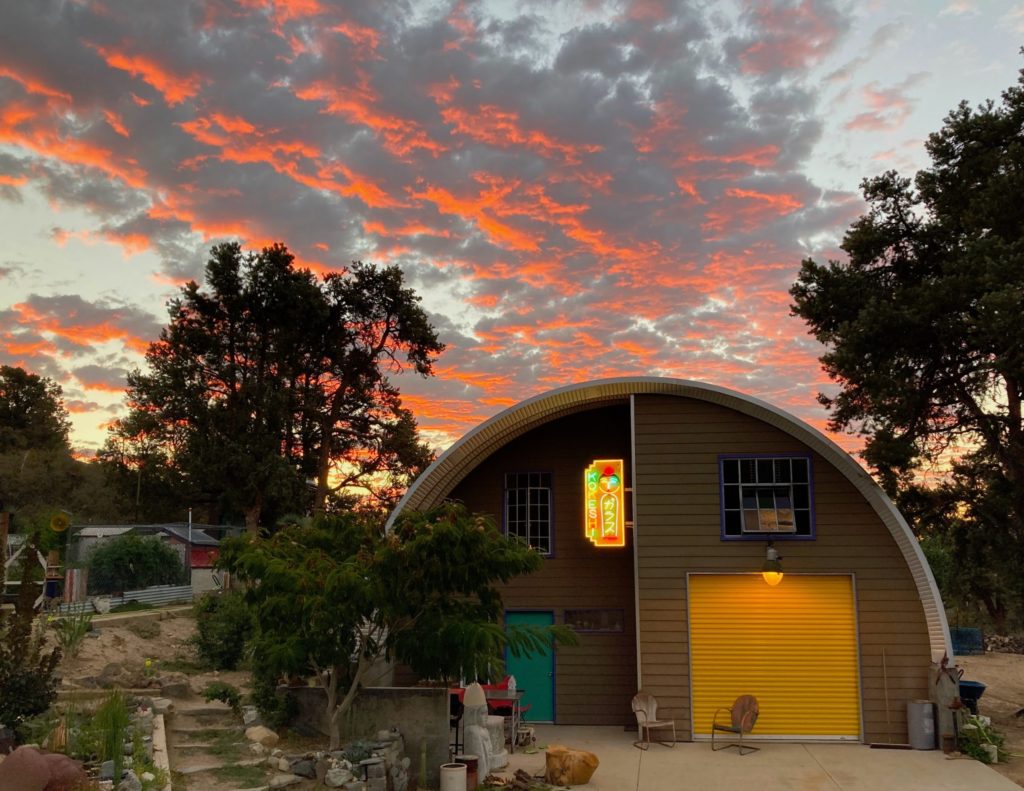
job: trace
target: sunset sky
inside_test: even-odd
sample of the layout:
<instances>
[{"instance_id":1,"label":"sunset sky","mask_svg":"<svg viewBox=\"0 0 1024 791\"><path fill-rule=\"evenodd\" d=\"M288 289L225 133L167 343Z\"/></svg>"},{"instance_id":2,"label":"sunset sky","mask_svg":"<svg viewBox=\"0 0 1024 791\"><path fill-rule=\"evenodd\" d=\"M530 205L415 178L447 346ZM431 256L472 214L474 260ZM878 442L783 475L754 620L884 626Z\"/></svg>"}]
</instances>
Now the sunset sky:
<instances>
[{"instance_id":1,"label":"sunset sky","mask_svg":"<svg viewBox=\"0 0 1024 791\"><path fill-rule=\"evenodd\" d=\"M200 279L210 245L235 238L249 248L284 241L303 265L321 273L357 260L400 264L448 346L431 381L402 377L400 384L428 439L441 447L502 408L557 386L614 375L665 375L723 385L768 400L823 429L826 415L813 396L830 385L817 364L821 349L789 313L789 289L803 257L834 258L843 231L861 211L859 180L893 167L908 175L928 163L922 142L960 100L997 99L1024 64L1024 2L996 0L609 1L489 0L457 2L198 0L0 0L0 362L52 377L64 387L76 447L87 454L102 445L106 424L121 412L124 380L167 319L165 302L187 279Z\"/></svg>"}]
</instances>

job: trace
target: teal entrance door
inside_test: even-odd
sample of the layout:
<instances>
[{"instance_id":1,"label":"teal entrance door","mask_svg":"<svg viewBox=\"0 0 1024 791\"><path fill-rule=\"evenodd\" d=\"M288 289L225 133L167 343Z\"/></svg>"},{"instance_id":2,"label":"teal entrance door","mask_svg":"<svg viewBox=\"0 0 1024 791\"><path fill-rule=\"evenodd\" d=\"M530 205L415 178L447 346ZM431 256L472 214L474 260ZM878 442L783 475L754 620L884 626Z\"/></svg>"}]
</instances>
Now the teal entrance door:
<instances>
[{"instance_id":1,"label":"teal entrance door","mask_svg":"<svg viewBox=\"0 0 1024 791\"><path fill-rule=\"evenodd\" d=\"M517 688L525 691L521 702L523 706L530 705L530 710L525 714L527 721L540 722L554 722L554 658L551 646L542 652L516 657L507 652L506 659L506 672L515 677ZM506 625L520 624L538 626L549 626L554 624L554 615L552 611L506 612Z\"/></svg>"}]
</instances>

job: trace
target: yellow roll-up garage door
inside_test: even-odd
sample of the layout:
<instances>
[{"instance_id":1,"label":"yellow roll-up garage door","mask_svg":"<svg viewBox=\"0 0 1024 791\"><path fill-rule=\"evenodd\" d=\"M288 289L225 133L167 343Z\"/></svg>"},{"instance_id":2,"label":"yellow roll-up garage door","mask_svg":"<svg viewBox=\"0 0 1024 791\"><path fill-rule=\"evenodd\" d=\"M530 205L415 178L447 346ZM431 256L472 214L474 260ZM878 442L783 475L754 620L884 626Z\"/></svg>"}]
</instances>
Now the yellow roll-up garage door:
<instances>
[{"instance_id":1,"label":"yellow roll-up garage door","mask_svg":"<svg viewBox=\"0 0 1024 791\"><path fill-rule=\"evenodd\" d=\"M781 584L771 588L758 574L729 575L691 574L688 580L693 726L695 735L709 735L715 709L730 706L739 694L754 694L758 699L761 711L753 736L832 738L860 738L860 699L856 617L852 577L846 575L826 576L786 574Z\"/></svg>"}]
</instances>

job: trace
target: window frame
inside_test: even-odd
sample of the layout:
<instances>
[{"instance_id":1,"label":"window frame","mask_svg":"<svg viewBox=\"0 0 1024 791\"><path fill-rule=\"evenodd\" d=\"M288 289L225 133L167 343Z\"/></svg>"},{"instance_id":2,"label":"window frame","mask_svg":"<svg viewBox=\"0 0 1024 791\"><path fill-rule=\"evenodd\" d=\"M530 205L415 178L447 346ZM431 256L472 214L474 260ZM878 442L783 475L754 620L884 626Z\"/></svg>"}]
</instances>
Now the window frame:
<instances>
[{"instance_id":1,"label":"window frame","mask_svg":"<svg viewBox=\"0 0 1024 791\"><path fill-rule=\"evenodd\" d=\"M548 541L548 549L545 553L538 548L534 548L542 557L549 558L554 557L555 525L554 475L552 471L544 470L516 470L504 472L503 477L502 499L501 503L502 525L503 534L507 537L514 537L523 540L529 545L529 539L522 536L510 534L508 519L509 515L508 494L510 490L508 483L509 476L530 475L536 475L547 476L548 483L547 490L549 494L547 535ZM542 489L546 487L532 487L526 486L527 492L532 488ZM527 529L529 533L529 513L528 515Z\"/></svg>"},{"instance_id":2,"label":"window frame","mask_svg":"<svg viewBox=\"0 0 1024 791\"><path fill-rule=\"evenodd\" d=\"M625 608L619 607L569 607L563 609L563 625L571 629L578 634L617 635L626 633L626 621ZM617 629L593 628L579 628L572 625L569 621L569 612L574 613L587 613L614 612L620 614L619 622L621 627Z\"/></svg>"},{"instance_id":3,"label":"window frame","mask_svg":"<svg viewBox=\"0 0 1024 791\"><path fill-rule=\"evenodd\" d=\"M793 452L778 452L776 453L731 453L718 455L718 483L720 506L720 536L722 541L801 541L816 540L816 507L813 459L811 453ZM805 534L782 532L743 532L741 523L741 531L739 535L727 534L726 528L725 487L724 462L731 460L769 460L800 459L807 461L808 512L809 516L809 532ZM742 520L742 504L740 511Z\"/></svg>"}]
</instances>

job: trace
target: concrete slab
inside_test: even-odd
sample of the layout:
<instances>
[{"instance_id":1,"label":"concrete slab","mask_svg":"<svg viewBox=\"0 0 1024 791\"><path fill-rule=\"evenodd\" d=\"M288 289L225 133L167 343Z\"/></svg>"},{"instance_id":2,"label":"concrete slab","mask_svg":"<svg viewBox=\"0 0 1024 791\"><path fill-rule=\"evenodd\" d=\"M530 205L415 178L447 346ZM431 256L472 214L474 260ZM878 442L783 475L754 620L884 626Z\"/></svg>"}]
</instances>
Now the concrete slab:
<instances>
[{"instance_id":1,"label":"concrete slab","mask_svg":"<svg viewBox=\"0 0 1024 791\"><path fill-rule=\"evenodd\" d=\"M881 789L919 789L930 791L1019 791L1019 786L983 764L970 759L952 759L937 751L880 750L854 744L802 744L783 742L759 742L760 752L739 756L734 749L712 753L708 742L680 743L671 748L653 744L646 753L631 746L635 735L614 727L552 726L535 726L539 745L559 744L588 750L597 754L601 762L591 782L584 788L588 791L679 791L711 789L748 788L765 791L877 791ZM511 757L508 773L521 768L535 775L544 772L544 751L530 755L518 751Z\"/></svg>"}]
</instances>

